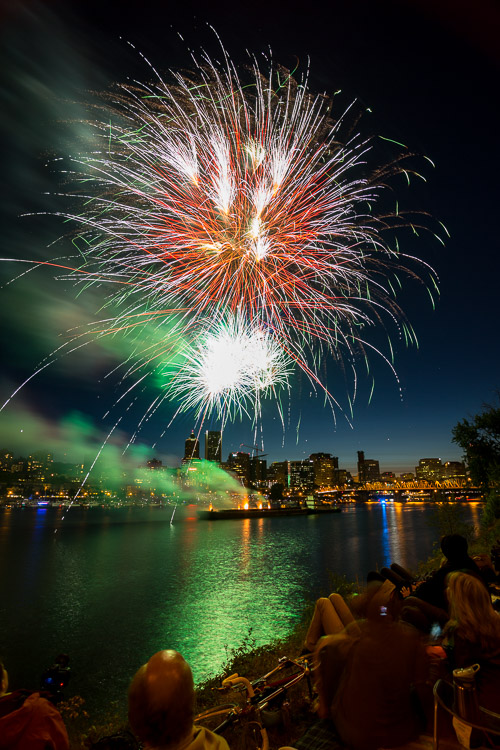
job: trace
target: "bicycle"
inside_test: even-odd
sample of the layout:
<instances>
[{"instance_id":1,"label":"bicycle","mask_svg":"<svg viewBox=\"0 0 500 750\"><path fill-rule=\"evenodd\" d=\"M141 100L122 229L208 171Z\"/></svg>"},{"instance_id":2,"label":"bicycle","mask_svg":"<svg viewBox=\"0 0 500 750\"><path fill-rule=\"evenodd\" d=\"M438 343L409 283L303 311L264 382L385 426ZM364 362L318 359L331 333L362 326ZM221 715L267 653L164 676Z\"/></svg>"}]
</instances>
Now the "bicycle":
<instances>
[{"instance_id":1,"label":"bicycle","mask_svg":"<svg viewBox=\"0 0 500 750\"><path fill-rule=\"evenodd\" d=\"M236 723L242 725L249 742L245 743L245 748L255 748L259 750L269 750L268 728L281 722L286 726L290 724L289 704L287 700L287 691L305 678L307 682L309 697L312 701L312 687L310 677L311 667L310 660L310 655L291 659L282 656L275 668L252 682L236 673L222 680L222 687L216 689L220 691L233 690L245 694L245 698L239 703L228 703L217 705L195 716L195 724L205 725L217 734L222 734Z\"/></svg>"}]
</instances>

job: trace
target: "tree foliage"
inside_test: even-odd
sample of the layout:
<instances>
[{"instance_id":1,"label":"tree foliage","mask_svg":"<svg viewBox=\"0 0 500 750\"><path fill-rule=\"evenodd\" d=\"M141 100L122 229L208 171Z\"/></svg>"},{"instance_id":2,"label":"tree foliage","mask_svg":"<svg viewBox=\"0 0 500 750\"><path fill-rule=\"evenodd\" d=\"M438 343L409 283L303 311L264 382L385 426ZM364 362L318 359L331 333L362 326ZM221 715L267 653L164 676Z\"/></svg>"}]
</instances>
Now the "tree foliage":
<instances>
[{"instance_id":1,"label":"tree foliage","mask_svg":"<svg viewBox=\"0 0 500 750\"><path fill-rule=\"evenodd\" d=\"M500 403L497 405L485 405L482 412L474 416L471 420L465 419L458 423L452 430L453 441L462 448L472 481L483 488L487 501L485 516L488 523L500 517ZM500 391L497 395L500 401Z\"/></svg>"}]
</instances>

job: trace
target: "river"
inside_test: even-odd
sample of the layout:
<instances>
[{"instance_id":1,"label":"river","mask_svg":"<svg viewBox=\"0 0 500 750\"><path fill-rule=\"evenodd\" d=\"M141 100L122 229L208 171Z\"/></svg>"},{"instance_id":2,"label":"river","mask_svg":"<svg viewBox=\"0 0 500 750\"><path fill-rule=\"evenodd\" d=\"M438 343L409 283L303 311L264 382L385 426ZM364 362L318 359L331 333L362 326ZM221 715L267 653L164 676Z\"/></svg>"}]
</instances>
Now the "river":
<instances>
[{"instance_id":1,"label":"river","mask_svg":"<svg viewBox=\"0 0 500 750\"><path fill-rule=\"evenodd\" d=\"M71 509L63 519L59 509L0 509L0 653L10 674L11 686L37 688L40 674L61 651L70 654L72 677L68 693L84 695L90 710L99 715L113 700L123 707L129 680L138 667L157 650L170 647L179 650L191 664L196 683L219 671L230 649L240 646L250 636L260 646L286 634L300 618L305 603L330 590L332 572L363 582L367 571L396 561L410 568L429 555L439 532L431 524L434 512L428 505L389 503L384 504L355 504L344 507L343 513L319 516L215 521L198 521L189 507L178 511L170 525L172 512L169 508ZM471 504L463 509L466 521L478 525L481 505Z\"/></svg>"}]
</instances>

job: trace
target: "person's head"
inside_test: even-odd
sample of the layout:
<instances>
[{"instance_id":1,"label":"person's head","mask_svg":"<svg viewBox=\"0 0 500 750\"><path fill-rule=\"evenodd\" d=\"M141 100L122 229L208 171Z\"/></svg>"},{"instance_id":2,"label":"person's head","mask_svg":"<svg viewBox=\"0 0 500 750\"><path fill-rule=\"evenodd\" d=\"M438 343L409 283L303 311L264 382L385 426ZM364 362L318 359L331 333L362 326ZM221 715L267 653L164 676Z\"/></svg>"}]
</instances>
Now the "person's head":
<instances>
[{"instance_id":1,"label":"person's head","mask_svg":"<svg viewBox=\"0 0 500 750\"><path fill-rule=\"evenodd\" d=\"M449 603L450 619L464 637L473 642L479 642L486 646L490 639L497 639L500 635L500 617L493 609L489 593L482 581L476 576L454 570L447 578L447 594Z\"/></svg>"},{"instance_id":2,"label":"person's head","mask_svg":"<svg viewBox=\"0 0 500 750\"><path fill-rule=\"evenodd\" d=\"M190 667L181 655L175 650L166 650L155 653L137 672L131 682L128 693L128 717L133 733L148 747L173 749L192 732L194 713L194 685Z\"/></svg>"},{"instance_id":3,"label":"person's head","mask_svg":"<svg viewBox=\"0 0 500 750\"><path fill-rule=\"evenodd\" d=\"M468 552L468 544L466 538L458 534L450 534L442 537L441 542L441 549L446 558L450 561L461 560L467 556Z\"/></svg>"},{"instance_id":4,"label":"person's head","mask_svg":"<svg viewBox=\"0 0 500 750\"><path fill-rule=\"evenodd\" d=\"M0 659L0 697L6 693L8 689L8 673Z\"/></svg>"}]
</instances>

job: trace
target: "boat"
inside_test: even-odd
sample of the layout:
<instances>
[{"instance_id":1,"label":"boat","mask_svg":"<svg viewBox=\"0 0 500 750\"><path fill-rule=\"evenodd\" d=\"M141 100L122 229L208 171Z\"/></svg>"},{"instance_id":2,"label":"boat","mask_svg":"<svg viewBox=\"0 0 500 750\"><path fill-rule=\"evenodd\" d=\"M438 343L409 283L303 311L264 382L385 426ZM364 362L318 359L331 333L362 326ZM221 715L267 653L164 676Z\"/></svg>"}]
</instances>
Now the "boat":
<instances>
[{"instance_id":1,"label":"boat","mask_svg":"<svg viewBox=\"0 0 500 750\"><path fill-rule=\"evenodd\" d=\"M198 508L197 515L200 520L214 520L237 519L257 518L299 515L307 515L308 509L303 506L293 506L286 508L240 508L218 509L213 508L204 510Z\"/></svg>"},{"instance_id":2,"label":"boat","mask_svg":"<svg viewBox=\"0 0 500 750\"><path fill-rule=\"evenodd\" d=\"M292 505L294 506L283 507L241 508L217 509L213 508L205 509L199 509L196 511L199 520L215 520L238 519L278 517L301 516L312 515L324 513L337 513L341 511L341 506L321 506L309 507L305 505Z\"/></svg>"},{"instance_id":3,"label":"boat","mask_svg":"<svg viewBox=\"0 0 500 750\"><path fill-rule=\"evenodd\" d=\"M323 504L318 504L308 508L308 514L312 515L316 514L333 513L338 513L342 511L341 505L332 504L328 503L321 503Z\"/></svg>"}]
</instances>

